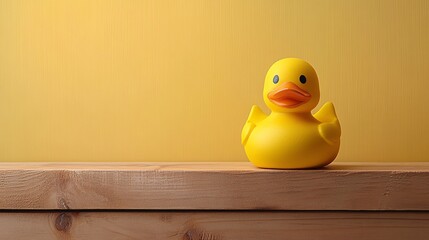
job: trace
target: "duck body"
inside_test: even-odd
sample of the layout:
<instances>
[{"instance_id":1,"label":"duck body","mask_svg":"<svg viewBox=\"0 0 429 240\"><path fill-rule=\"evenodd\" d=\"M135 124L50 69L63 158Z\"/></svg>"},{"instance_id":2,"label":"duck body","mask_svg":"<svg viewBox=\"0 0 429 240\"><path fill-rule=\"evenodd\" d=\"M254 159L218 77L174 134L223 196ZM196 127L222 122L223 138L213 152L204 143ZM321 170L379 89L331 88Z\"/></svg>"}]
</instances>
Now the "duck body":
<instances>
[{"instance_id":1,"label":"duck body","mask_svg":"<svg viewBox=\"0 0 429 240\"><path fill-rule=\"evenodd\" d=\"M257 123L250 133L244 145L246 154L248 158L255 166L263 168L295 169L312 168L321 167L327 165L333 161L337 155L340 147L339 134L332 140L325 139L320 132L321 124L324 124L308 113L280 113L272 112L269 116ZM339 124L337 125L334 120L332 124L339 129Z\"/></svg>"},{"instance_id":2,"label":"duck body","mask_svg":"<svg viewBox=\"0 0 429 240\"><path fill-rule=\"evenodd\" d=\"M321 167L329 164L335 159L339 151L340 145L341 128L335 112L334 105L330 102L325 103L319 111L313 115L310 111L318 104L320 95L317 75L312 66L303 60L295 58L288 58L277 61L269 70L265 80L263 95L266 105L272 110L268 116L257 106L253 106L242 131L241 138L247 157L255 166L263 168L286 169L300 169Z\"/></svg>"}]
</instances>

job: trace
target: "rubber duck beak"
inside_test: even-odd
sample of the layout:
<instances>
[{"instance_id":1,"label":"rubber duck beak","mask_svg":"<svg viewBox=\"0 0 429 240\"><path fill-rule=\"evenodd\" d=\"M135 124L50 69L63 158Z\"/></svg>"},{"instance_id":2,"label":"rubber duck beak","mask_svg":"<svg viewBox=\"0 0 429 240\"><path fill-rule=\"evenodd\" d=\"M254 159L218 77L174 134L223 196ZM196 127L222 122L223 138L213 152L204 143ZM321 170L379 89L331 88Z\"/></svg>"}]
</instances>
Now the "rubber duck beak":
<instances>
[{"instance_id":1,"label":"rubber duck beak","mask_svg":"<svg viewBox=\"0 0 429 240\"><path fill-rule=\"evenodd\" d=\"M295 84L291 82L287 82L280 85L268 93L268 99L275 104L281 107L294 108L299 106L307 102L311 99L311 94L302 89Z\"/></svg>"}]
</instances>

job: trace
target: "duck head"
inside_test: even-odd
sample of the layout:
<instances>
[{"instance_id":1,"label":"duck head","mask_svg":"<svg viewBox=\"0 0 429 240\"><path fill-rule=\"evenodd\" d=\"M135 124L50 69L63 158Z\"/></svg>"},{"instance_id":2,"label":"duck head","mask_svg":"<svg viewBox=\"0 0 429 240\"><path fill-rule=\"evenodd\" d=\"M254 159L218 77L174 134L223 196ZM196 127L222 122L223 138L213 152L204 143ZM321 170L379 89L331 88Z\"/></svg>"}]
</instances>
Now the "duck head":
<instances>
[{"instance_id":1,"label":"duck head","mask_svg":"<svg viewBox=\"0 0 429 240\"><path fill-rule=\"evenodd\" d=\"M320 96L318 78L314 68L304 60L296 58L286 58L278 61L273 64L268 71L265 79L264 90L264 101L269 108L274 112L292 113L294 112L299 113L310 112L318 104Z\"/></svg>"}]
</instances>

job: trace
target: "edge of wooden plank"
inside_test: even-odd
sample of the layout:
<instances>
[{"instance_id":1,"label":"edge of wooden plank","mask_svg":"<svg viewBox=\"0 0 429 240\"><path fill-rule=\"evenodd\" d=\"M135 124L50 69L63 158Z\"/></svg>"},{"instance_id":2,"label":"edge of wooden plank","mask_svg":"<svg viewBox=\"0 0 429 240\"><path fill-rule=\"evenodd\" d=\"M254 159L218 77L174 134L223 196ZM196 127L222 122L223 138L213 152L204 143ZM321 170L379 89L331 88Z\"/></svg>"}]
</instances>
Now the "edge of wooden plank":
<instances>
[{"instance_id":1,"label":"edge of wooden plank","mask_svg":"<svg viewBox=\"0 0 429 240\"><path fill-rule=\"evenodd\" d=\"M152 163L0 163L0 209L141 209L222 210L395 210L429 210L429 163L336 163L322 169L302 170L281 170L259 169L246 162L220 163Z\"/></svg>"},{"instance_id":2,"label":"edge of wooden plank","mask_svg":"<svg viewBox=\"0 0 429 240\"><path fill-rule=\"evenodd\" d=\"M327 170L362 170L364 171L379 170L418 171L429 171L429 162L388 162L384 163L380 162L335 162L325 167L316 169L292 170L264 169L255 167L249 162L0 162L0 171L5 170L115 170L140 170L143 168L149 170L162 170L166 171L170 170L175 171L179 170L190 171L217 171L215 170L226 171L246 170L255 171L316 171Z\"/></svg>"},{"instance_id":3,"label":"edge of wooden plank","mask_svg":"<svg viewBox=\"0 0 429 240\"><path fill-rule=\"evenodd\" d=\"M345 239L364 239L369 240L388 239L392 240L401 239L426 239L429 234L429 213L411 212L384 212L380 213L372 212L354 212L272 211L262 212L248 211L242 212L230 211L226 212L196 211L179 211L169 212L165 211L135 212L1 212L0 217L0 239L30 239L34 240L43 239L136 239L177 239L186 240L199 239L203 240L254 239L268 239L272 240L289 239Z\"/></svg>"}]
</instances>

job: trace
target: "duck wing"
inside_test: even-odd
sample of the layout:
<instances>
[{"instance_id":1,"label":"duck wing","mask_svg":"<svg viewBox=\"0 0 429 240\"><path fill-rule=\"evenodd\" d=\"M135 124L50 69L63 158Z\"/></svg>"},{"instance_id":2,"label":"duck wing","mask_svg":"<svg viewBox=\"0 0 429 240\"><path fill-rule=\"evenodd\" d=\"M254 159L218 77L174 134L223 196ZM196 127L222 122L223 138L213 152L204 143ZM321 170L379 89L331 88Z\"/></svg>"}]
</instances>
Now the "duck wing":
<instances>
[{"instance_id":1,"label":"duck wing","mask_svg":"<svg viewBox=\"0 0 429 240\"><path fill-rule=\"evenodd\" d=\"M245 145L254 128L258 125L258 123L265 119L267 116L258 106L254 105L253 105L247 120L242 130L241 139L242 144Z\"/></svg>"},{"instance_id":2,"label":"duck wing","mask_svg":"<svg viewBox=\"0 0 429 240\"><path fill-rule=\"evenodd\" d=\"M333 144L339 141L340 140L341 132L341 128L338 119L336 115L334 106L332 102L326 102L318 112L313 115L317 120L321 122L318 127L319 133L325 140L327 142L331 144Z\"/></svg>"}]
</instances>

